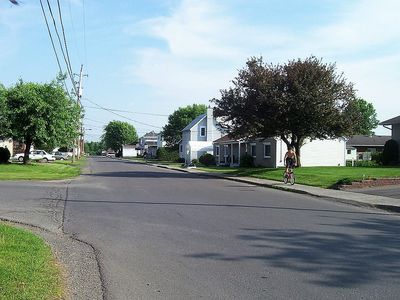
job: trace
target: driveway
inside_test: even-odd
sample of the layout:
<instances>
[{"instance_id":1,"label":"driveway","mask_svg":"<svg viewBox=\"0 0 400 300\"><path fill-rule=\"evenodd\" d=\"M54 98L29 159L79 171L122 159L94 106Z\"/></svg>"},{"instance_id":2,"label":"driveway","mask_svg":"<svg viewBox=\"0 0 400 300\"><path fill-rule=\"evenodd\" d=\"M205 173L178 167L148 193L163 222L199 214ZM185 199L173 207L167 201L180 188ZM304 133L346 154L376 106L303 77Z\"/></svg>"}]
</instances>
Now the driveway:
<instances>
[{"instance_id":1,"label":"driveway","mask_svg":"<svg viewBox=\"0 0 400 300\"><path fill-rule=\"evenodd\" d=\"M351 189L351 192L355 192L360 193L374 195L389 197L393 198L400 199L400 185L391 185L389 186L374 187L368 188L370 187L365 188L355 189Z\"/></svg>"}]
</instances>

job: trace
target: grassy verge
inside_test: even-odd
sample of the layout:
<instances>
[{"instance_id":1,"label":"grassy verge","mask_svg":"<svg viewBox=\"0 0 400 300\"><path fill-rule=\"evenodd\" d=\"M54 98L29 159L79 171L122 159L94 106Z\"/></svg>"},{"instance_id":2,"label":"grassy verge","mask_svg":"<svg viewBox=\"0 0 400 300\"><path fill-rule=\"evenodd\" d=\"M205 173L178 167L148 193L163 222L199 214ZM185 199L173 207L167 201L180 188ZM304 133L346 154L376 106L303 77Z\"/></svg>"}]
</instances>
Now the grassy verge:
<instances>
[{"instance_id":1,"label":"grassy verge","mask_svg":"<svg viewBox=\"0 0 400 300\"><path fill-rule=\"evenodd\" d=\"M364 179L391 178L400 177L400 168L388 167L307 167L295 168L296 182L300 184L308 185L326 188L332 187L337 183L341 181L347 183ZM261 168L238 168L200 167L198 169L210 172L217 172L242 176L246 176L281 181L284 169L282 168L275 169Z\"/></svg>"},{"instance_id":2,"label":"grassy verge","mask_svg":"<svg viewBox=\"0 0 400 300\"><path fill-rule=\"evenodd\" d=\"M23 163L15 163L0 165L0 180L55 180L71 178L78 176L81 172L81 168L86 162L85 158L82 159L73 163L70 161L60 161L49 163L33 163L26 165L21 164Z\"/></svg>"},{"instance_id":3,"label":"grassy verge","mask_svg":"<svg viewBox=\"0 0 400 300\"><path fill-rule=\"evenodd\" d=\"M62 299L63 293L61 275L53 258L50 247L44 243L42 239L24 230L14 228L4 224L0 224L0 299L7 300L20 300L53 299Z\"/></svg>"}]
</instances>

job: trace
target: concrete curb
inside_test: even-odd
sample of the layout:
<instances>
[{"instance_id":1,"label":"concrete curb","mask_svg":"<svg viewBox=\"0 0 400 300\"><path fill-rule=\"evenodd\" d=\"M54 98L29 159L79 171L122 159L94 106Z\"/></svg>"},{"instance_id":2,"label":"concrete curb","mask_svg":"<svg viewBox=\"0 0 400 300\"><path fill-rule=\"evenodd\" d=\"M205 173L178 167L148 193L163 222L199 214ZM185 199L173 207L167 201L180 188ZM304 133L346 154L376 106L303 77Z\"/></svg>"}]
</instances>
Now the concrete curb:
<instances>
[{"instance_id":1,"label":"concrete curb","mask_svg":"<svg viewBox=\"0 0 400 300\"><path fill-rule=\"evenodd\" d=\"M400 200L387 197L362 194L347 191L337 190L331 190L297 184L293 186L289 186L277 181L261 179L249 177L238 177L215 173L206 172L194 169L182 169L174 167L146 162L140 162L125 159L127 161L144 164L151 166L182 172L196 174L200 176L204 176L250 184L268 188L271 188L289 192L299 193L326 199L332 201L348 204L360 207L374 208L395 213L400 213Z\"/></svg>"}]
</instances>

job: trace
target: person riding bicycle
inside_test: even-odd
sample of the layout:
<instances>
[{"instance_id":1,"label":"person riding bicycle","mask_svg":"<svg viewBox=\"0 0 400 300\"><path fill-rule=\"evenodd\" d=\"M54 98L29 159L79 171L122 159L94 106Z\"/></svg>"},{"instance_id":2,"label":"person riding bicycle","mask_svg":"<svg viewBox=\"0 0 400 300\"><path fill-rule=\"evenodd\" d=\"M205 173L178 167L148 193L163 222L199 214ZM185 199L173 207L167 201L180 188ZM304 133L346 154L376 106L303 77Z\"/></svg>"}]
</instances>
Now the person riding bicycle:
<instances>
[{"instance_id":1,"label":"person riding bicycle","mask_svg":"<svg viewBox=\"0 0 400 300\"><path fill-rule=\"evenodd\" d=\"M293 147L290 146L284 157L285 164L286 170L285 168L285 173L288 173L289 171L289 169L293 169L296 165L297 161L297 157L295 152L293 148Z\"/></svg>"}]
</instances>

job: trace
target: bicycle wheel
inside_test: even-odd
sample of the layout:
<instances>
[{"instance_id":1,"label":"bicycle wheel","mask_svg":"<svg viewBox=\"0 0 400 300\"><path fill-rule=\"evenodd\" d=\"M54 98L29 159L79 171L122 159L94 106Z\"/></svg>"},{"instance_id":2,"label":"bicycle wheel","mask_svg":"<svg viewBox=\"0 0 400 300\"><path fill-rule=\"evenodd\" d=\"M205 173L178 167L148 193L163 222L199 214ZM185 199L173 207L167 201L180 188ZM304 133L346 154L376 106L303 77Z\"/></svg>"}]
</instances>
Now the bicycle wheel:
<instances>
[{"instance_id":1,"label":"bicycle wheel","mask_svg":"<svg viewBox=\"0 0 400 300\"><path fill-rule=\"evenodd\" d=\"M288 182L288 174L285 172L283 175L283 181L286 185Z\"/></svg>"},{"instance_id":2,"label":"bicycle wheel","mask_svg":"<svg viewBox=\"0 0 400 300\"><path fill-rule=\"evenodd\" d=\"M292 173L290 177L290 184L293 185L295 184L295 175Z\"/></svg>"}]
</instances>

